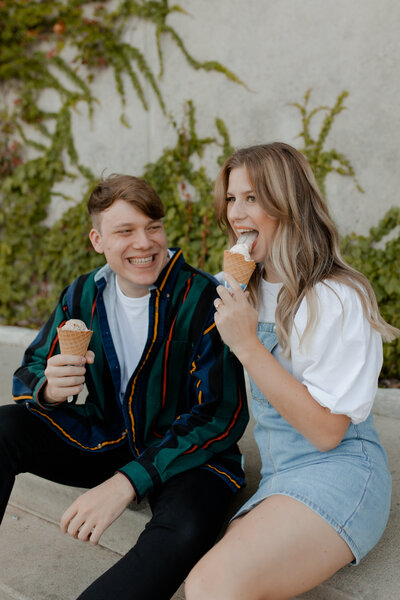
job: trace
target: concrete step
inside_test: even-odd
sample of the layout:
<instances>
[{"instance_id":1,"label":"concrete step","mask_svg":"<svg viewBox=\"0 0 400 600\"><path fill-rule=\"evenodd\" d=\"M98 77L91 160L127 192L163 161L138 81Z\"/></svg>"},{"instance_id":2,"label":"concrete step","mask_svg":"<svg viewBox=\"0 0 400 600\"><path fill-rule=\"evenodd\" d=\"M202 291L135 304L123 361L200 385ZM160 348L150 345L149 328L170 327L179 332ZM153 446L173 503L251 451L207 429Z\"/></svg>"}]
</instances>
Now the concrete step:
<instances>
[{"instance_id":1,"label":"concrete step","mask_svg":"<svg viewBox=\"0 0 400 600\"><path fill-rule=\"evenodd\" d=\"M73 600L95 579L108 569L120 558L119 554L102 545L94 547L80 542L67 535L62 535L57 524L15 507L9 504L0 531L0 600ZM183 600L183 595L176 595L175 600Z\"/></svg>"},{"instance_id":2,"label":"concrete step","mask_svg":"<svg viewBox=\"0 0 400 600\"><path fill-rule=\"evenodd\" d=\"M18 476L9 503L15 508L31 514L59 527L61 517L67 508L86 490L62 485L48 481L34 475L26 473ZM132 540L137 538L150 518L151 512L148 504L144 501L138 506L133 504L106 530L101 539L102 545L108 549L121 555L125 554L132 546Z\"/></svg>"}]
</instances>

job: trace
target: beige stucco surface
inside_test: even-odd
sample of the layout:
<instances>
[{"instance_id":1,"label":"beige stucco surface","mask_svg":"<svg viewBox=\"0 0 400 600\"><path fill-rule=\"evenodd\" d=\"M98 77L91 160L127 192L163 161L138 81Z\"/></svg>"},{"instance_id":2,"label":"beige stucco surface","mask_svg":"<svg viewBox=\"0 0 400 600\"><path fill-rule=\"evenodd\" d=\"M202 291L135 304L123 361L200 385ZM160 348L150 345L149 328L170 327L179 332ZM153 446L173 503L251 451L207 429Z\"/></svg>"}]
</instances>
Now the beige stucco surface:
<instances>
[{"instance_id":1,"label":"beige stucco surface","mask_svg":"<svg viewBox=\"0 0 400 600\"><path fill-rule=\"evenodd\" d=\"M174 14L168 19L182 37L189 51L199 60L217 60L231 69L246 83L248 89L231 82L220 74L192 70L171 38L164 37L162 43L165 62L165 74L160 84L168 110L178 122L182 121L185 100L192 99L197 109L199 135L216 135L214 117L224 118L235 146L279 140L301 147L299 112L289 104L302 101L305 91L312 87L311 106L332 105L340 92L348 90L347 109L338 116L326 144L326 149L335 148L351 161L365 193L360 195L351 179L332 175L327 179L327 194L332 213L342 233L353 231L364 234L392 204L399 206L400 86L399 68L400 56L400 4L395 0L224 0L180 0L180 4L189 14ZM175 143L175 133L160 109L153 93L146 86L149 111L144 110L127 82L127 103L124 112L132 128L125 128L120 122L121 102L116 90L112 72L106 70L95 80L94 91L100 102L90 123L84 105L74 116L73 125L80 157L96 174L118 172L141 174L146 163L157 159L164 147ZM125 38L142 49L157 73L158 67L153 26L131 27ZM203 159L211 174L216 174L215 157L210 154ZM54 206L55 215L64 209L60 200ZM71 190L77 198L81 192L78 183ZM316 118L315 133L321 124Z\"/></svg>"}]
</instances>

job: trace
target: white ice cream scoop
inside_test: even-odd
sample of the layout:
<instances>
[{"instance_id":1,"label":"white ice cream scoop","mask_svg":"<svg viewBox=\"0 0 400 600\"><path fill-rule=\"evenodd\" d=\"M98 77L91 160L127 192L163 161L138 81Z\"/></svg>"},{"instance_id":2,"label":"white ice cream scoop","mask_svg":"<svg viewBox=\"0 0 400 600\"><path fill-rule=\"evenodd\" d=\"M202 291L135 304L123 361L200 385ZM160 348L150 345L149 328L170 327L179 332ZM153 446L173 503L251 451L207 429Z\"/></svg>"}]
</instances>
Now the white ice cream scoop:
<instances>
[{"instance_id":1,"label":"white ice cream scoop","mask_svg":"<svg viewBox=\"0 0 400 600\"><path fill-rule=\"evenodd\" d=\"M257 236L257 232L253 231L249 231L242 234L238 239L236 243L229 251L233 254L239 254L243 255L246 261L251 261L250 255L250 251L253 244Z\"/></svg>"}]
</instances>

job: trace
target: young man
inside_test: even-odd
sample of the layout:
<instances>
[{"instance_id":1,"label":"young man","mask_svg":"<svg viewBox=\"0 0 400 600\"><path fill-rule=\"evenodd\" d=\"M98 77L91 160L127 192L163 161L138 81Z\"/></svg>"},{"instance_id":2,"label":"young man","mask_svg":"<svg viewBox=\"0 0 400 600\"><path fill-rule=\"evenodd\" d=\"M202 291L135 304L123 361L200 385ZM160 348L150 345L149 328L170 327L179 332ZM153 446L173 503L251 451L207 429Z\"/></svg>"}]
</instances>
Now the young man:
<instances>
[{"instance_id":1,"label":"young man","mask_svg":"<svg viewBox=\"0 0 400 600\"><path fill-rule=\"evenodd\" d=\"M231 497L244 483L237 443L248 421L242 368L221 340L214 324L215 281L187 264L180 249L169 250L162 220L165 211L157 194L145 181L129 176L115 175L100 183L91 195L88 206L93 226L89 236L95 250L105 255L107 265L77 278L61 295L56 309L26 352L22 366L14 373L14 405L0 407L0 518L4 512L17 473L27 471L61 483L90 488L69 507L61 519L62 532L96 545L104 531L131 503L148 496L153 516L133 548L118 562L79 596L79 600L157 600L170 599L194 564L214 542L225 518ZM57 328L70 318L82 319L93 333L86 357L59 354ZM80 393L85 382L89 393L83 405L68 401Z\"/></svg>"}]
</instances>

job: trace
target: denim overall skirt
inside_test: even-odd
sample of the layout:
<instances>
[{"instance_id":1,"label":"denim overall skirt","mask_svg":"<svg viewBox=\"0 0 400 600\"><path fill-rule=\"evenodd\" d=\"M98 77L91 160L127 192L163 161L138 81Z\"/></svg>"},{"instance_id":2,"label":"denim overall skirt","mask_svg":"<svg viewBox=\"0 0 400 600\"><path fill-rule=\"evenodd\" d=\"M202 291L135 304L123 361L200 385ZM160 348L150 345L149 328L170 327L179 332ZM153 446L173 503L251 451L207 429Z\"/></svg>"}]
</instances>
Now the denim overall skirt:
<instances>
[{"instance_id":1,"label":"denim overall skirt","mask_svg":"<svg viewBox=\"0 0 400 600\"><path fill-rule=\"evenodd\" d=\"M251 381L252 409L256 424L254 434L261 456L261 479L258 490L242 507L234 517L243 515L269 496L276 495L290 496L305 504L327 521L347 543L355 557L354 564L358 563L380 538L385 528L389 514L391 493L391 478L388 468L386 453L381 444L370 414L366 421L356 425L351 423L341 443L335 448L326 452L320 452L282 417L265 398L255 384ZM258 338L271 353L278 342L273 323L258 323Z\"/></svg>"}]
</instances>

